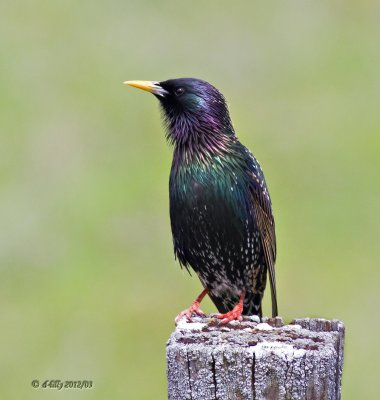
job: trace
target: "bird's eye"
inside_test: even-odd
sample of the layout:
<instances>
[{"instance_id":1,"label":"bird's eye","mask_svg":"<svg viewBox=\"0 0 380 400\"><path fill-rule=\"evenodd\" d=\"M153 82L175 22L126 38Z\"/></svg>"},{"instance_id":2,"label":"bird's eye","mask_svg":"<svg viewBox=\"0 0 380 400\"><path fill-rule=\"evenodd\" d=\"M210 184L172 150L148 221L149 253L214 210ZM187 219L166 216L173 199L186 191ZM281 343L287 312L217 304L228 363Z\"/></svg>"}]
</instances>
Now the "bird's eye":
<instances>
[{"instance_id":1,"label":"bird's eye","mask_svg":"<svg viewBox=\"0 0 380 400\"><path fill-rule=\"evenodd\" d=\"M179 88L175 89L175 95L178 96L182 95L185 91L183 87L177 87Z\"/></svg>"}]
</instances>

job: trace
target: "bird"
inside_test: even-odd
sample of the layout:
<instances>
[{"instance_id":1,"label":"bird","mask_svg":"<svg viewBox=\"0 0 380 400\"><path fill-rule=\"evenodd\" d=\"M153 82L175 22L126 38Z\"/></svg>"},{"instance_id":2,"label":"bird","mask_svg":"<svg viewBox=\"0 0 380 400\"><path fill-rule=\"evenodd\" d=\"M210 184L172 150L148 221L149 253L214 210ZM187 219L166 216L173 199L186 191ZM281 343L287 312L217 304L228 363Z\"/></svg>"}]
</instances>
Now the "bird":
<instances>
[{"instance_id":1,"label":"bird","mask_svg":"<svg viewBox=\"0 0 380 400\"><path fill-rule=\"evenodd\" d=\"M193 315L205 316L199 305L207 294L219 311L215 316L223 325L235 320L241 321L244 315L256 315L262 318L262 302L268 274L270 282L273 318L278 315L275 272L276 250L275 224L269 192L261 166L252 153L239 140L233 127L226 101L221 92L208 82L195 78L180 78L161 81L125 81L127 85L152 93L159 101L166 133L166 138L173 148L173 156L169 180L170 219L175 256L181 266L196 273L203 287L201 294L194 300L190 307L178 314L176 322L185 317L191 322Z\"/></svg>"}]
</instances>

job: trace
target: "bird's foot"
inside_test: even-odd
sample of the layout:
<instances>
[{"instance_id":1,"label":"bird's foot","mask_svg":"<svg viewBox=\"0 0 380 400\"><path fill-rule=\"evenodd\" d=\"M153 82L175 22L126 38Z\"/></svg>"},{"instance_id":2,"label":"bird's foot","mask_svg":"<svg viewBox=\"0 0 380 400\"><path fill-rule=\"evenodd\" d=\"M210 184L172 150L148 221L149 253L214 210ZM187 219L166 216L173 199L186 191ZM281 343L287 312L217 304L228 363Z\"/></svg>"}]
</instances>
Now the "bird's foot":
<instances>
[{"instance_id":1,"label":"bird's foot","mask_svg":"<svg viewBox=\"0 0 380 400\"><path fill-rule=\"evenodd\" d=\"M189 308L184 310L177 315L175 319L175 321L177 324L179 320L185 316L187 319L187 320L191 322L193 314L195 314L201 316L206 316L200 308L200 303L195 301Z\"/></svg>"},{"instance_id":2,"label":"bird's foot","mask_svg":"<svg viewBox=\"0 0 380 400\"><path fill-rule=\"evenodd\" d=\"M204 297L208 292L207 288L202 291L202 292L192 304L189 308L184 310L177 315L175 319L175 323L178 323L179 320L185 316L190 323L192 319L192 315L195 314L199 316L206 316L200 308L200 303Z\"/></svg>"},{"instance_id":3,"label":"bird's foot","mask_svg":"<svg viewBox=\"0 0 380 400\"><path fill-rule=\"evenodd\" d=\"M217 314L216 313L215 318L221 319L220 323L222 324L226 324L230 322L235 320L242 321L242 307L238 307L240 306L238 305L234 307L234 309L226 313L222 314Z\"/></svg>"},{"instance_id":4,"label":"bird's foot","mask_svg":"<svg viewBox=\"0 0 380 400\"><path fill-rule=\"evenodd\" d=\"M232 310L226 313L221 314L217 314L216 313L215 318L221 319L220 323L222 324L226 324L230 322L235 320L242 321L243 303L245 294L245 290L243 290L238 303Z\"/></svg>"}]
</instances>

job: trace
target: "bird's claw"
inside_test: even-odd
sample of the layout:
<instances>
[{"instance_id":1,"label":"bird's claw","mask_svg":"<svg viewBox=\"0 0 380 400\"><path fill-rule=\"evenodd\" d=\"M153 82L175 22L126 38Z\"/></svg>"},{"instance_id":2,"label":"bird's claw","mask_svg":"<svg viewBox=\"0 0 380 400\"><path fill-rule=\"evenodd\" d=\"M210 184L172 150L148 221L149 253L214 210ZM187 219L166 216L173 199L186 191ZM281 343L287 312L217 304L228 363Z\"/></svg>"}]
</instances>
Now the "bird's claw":
<instances>
[{"instance_id":1,"label":"bird's claw","mask_svg":"<svg viewBox=\"0 0 380 400\"><path fill-rule=\"evenodd\" d=\"M216 314L214 318L221 319L220 324L224 324L223 325L235 320L240 321L244 320L243 319L241 313L242 315L242 312L238 310L233 309L233 310L223 314Z\"/></svg>"},{"instance_id":2,"label":"bird's claw","mask_svg":"<svg viewBox=\"0 0 380 400\"><path fill-rule=\"evenodd\" d=\"M200 305L199 302L194 302L189 308L184 310L177 315L175 319L175 323L176 323L185 316L190 323L192 320L192 315L195 314L199 316L205 316L204 312L200 309Z\"/></svg>"}]
</instances>

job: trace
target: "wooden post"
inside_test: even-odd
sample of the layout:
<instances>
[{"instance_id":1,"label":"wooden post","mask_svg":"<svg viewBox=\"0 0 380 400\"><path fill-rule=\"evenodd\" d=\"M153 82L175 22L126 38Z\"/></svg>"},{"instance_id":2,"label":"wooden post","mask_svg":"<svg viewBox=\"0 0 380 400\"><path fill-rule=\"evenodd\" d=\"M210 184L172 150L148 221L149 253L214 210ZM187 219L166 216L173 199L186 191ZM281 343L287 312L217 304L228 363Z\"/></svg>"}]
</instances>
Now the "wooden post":
<instances>
[{"instance_id":1,"label":"wooden post","mask_svg":"<svg viewBox=\"0 0 380 400\"><path fill-rule=\"evenodd\" d=\"M180 320L167 345L168 400L216 400L240 400L244 399L287 400L300 399L317 400L337 400L341 398L341 379L343 362L344 324L338 320L312 319L297 319L288 325L283 325L282 318L265 319L260 323L257 317L244 317L242 322L234 321L225 326L220 324L212 317L195 317L191 323L184 318Z\"/></svg>"}]
</instances>

